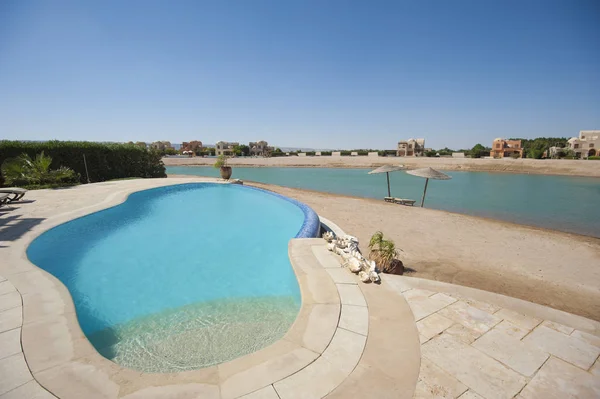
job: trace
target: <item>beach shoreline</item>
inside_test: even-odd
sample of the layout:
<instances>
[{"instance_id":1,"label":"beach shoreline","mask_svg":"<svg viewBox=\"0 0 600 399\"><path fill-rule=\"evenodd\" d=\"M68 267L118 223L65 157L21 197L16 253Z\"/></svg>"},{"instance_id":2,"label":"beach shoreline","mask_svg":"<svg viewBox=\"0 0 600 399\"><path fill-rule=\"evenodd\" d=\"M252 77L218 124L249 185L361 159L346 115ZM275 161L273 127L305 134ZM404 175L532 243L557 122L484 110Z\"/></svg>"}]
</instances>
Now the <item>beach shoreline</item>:
<instances>
[{"instance_id":1,"label":"beach shoreline","mask_svg":"<svg viewBox=\"0 0 600 399\"><path fill-rule=\"evenodd\" d=\"M523 159L478 159L464 158L390 157L346 156L342 157L322 156L309 156L303 157L291 156L289 157L263 158L238 157L231 158L227 161L231 166L244 167L306 168L338 168L373 169L385 165L403 165L409 169L431 167L438 170L519 174L530 174L587 177L600 178L600 161L574 160L545 160ZM216 159L199 157L185 158L174 158L166 157L162 159L166 166L212 166Z\"/></svg>"}]
</instances>

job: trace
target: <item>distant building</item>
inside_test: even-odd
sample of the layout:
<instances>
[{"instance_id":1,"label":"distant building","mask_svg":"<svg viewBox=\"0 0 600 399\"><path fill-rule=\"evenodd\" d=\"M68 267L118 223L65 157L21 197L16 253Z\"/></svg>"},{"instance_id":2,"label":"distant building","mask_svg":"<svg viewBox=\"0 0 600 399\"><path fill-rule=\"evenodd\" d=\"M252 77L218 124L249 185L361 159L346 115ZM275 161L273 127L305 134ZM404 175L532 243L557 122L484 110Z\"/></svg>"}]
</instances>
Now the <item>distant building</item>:
<instances>
[{"instance_id":1,"label":"distant building","mask_svg":"<svg viewBox=\"0 0 600 399\"><path fill-rule=\"evenodd\" d=\"M163 151L169 148L173 148L170 142L168 141L158 141L154 142L149 146L153 149L159 150Z\"/></svg>"},{"instance_id":2,"label":"distant building","mask_svg":"<svg viewBox=\"0 0 600 399\"><path fill-rule=\"evenodd\" d=\"M183 142L180 149L183 152L190 152L195 153L200 150L203 146L202 142L200 141L193 141L189 142Z\"/></svg>"},{"instance_id":3,"label":"distant building","mask_svg":"<svg viewBox=\"0 0 600 399\"><path fill-rule=\"evenodd\" d=\"M462 152L453 152L452 155L453 158L465 158L465 154Z\"/></svg>"},{"instance_id":4,"label":"distant building","mask_svg":"<svg viewBox=\"0 0 600 399\"><path fill-rule=\"evenodd\" d=\"M586 158L592 156L596 156L600 155L599 146L600 148L600 130L589 130L585 131L580 131L578 138L574 137L568 140L567 144L567 148L571 149L575 153L576 157L581 158Z\"/></svg>"},{"instance_id":5,"label":"distant building","mask_svg":"<svg viewBox=\"0 0 600 399\"><path fill-rule=\"evenodd\" d=\"M397 152L397 156L424 156L424 151L425 139L412 139L412 138L406 141L402 141L398 142Z\"/></svg>"},{"instance_id":6,"label":"distant building","mask_svg":"<svg viewBox=\"0 0 600 399\"><path fill-rule=\"evenodd\" d=\"M498 158L513 157L516 153L520 159L523 155L523 149L521 144L521 140L508 140L500 138L496 138L492 144L492 149L489 155L493 158Z\"/></svg>"},{"instance_id":7,"label":"distant building","mask_svg":"<svg viewBox=\"0 0 600 399\"><path fill-rule=\"evenodd\" d=\"M215 148L216 154L217 156L222 155L230 156L234 155L234 147L239 146L239 142L228 142L220 141L216 143Z\"/></svg>"},{"instance_id":8,"label":"distant building","mask_svg":"<svg viewBox=\"0 0 600 399\"><path fill-rule=\"evenodd\" d=\"M262 141L254 142L250 142L249 145L250 152L248 153L252 156L267 156L273 151L273 147L269 147L267 142L260 140Z\"/></svg>"}]
</instances>

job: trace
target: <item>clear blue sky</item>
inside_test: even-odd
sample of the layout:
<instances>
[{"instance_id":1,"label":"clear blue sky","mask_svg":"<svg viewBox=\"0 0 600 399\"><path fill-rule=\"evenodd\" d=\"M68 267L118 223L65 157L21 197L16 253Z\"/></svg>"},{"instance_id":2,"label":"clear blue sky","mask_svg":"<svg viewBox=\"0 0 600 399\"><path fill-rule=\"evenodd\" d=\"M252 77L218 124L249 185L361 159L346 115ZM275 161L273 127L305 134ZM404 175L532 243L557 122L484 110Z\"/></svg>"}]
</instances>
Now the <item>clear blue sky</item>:
<instances>
[{"instance_id":1,"label":"clear blue sky","mask_svg":"<svg viewBox=\"0 0 600 399\"><path fill-rule=\"evenodd\" d=\"M397 140L424 136L427 147L470 147L479 142L489 146L494 137L574 136L582 129L600 129L600 0L588 0L356 1L310 0L169 1L135 0L118 1L4 0L0 2L0 139L66 139L111 141L200 140L207 143L264 139L275 145L324 148L395 148Z\"/></svg>"}]
</instances>

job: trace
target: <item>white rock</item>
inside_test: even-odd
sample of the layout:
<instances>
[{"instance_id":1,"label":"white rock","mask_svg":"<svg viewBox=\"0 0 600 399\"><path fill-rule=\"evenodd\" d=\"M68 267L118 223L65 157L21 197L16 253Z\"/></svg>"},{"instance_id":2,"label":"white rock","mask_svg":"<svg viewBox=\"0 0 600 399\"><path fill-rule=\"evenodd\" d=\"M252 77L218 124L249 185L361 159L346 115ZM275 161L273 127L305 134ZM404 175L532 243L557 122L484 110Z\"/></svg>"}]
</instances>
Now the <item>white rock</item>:
<instances>
[{"instance_id":1,"label":"white rock","mask_svg":"<svg viewBox=\"0 0 600 399\"><path fill-rule=\"evenodd\" d=\"M364 271L360 271L358 275L361 281L365 283L370 282L371 282L371 280L368 273Z\"/></svg>"},{"instance_id":2,"label":"white rock","mask_svg":"<svg viewBox=\"0 0 600 399\"><path fill-rule=\"evenodd\" d=\"M370 271L368 275L369 275L369 279L373 282L376 283L380 282L380 278L378 274L374 271Z\"/></svg>"},{"instance_id":3,"label":"white rock","mask_svg":"<svg viewBox=\"0 0 600 399\"><path fill-rule=\"evenodd\" d=\"M358 273L362 270L361 266L361 262L357 259L355 258L351 258L348 263L349 270L353 272L354 273Z\"/></svg>"},{"instance_id":4,"label":"white rock","mask_svg":"<svg viewBox=\"0 0 600 399\"><path fill-rule=\"evenodd\" d=\"M327 244L327 249L330 251L334 251L335 247L335 244L334 243L331 243Z\"/></svg>"}]
</instances>

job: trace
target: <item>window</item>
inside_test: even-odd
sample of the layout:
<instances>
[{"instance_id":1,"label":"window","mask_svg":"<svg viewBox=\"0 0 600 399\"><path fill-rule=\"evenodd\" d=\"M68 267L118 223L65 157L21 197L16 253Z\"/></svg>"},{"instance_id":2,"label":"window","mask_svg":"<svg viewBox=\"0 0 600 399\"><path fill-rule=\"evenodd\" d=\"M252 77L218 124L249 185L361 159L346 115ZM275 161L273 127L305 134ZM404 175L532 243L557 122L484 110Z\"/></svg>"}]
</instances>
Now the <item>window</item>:
<instances>
[{"instance_id":1,"label":"window","mask_svg":"<svg viewBox=\"0 0 600 399\"><path fill-rule=\"evenodd\" d=\"M579 148L579 144L574 144L574 147L575 149Z\"/></svg>"},{"instance_id":2,"label":"window","mask_svg":"<svg viewBox=\"0 0 600 399\"><path fill-rule=\"evenodd\" d=\"M590 143L589 146L589 148L594 148L594 143Z\"/></svg>"},{"instance_id":3,"label":"window","mask_svg":"<svg viewBox=\"0 0 600 399\"><path fill-rule=\"evenodd\" d=\"M582 134L581 139L585 139L585 135L584 137Z\"/></svg>"}]
</instances>

